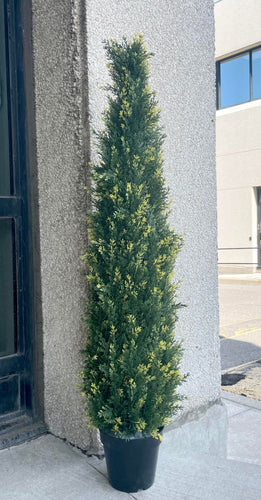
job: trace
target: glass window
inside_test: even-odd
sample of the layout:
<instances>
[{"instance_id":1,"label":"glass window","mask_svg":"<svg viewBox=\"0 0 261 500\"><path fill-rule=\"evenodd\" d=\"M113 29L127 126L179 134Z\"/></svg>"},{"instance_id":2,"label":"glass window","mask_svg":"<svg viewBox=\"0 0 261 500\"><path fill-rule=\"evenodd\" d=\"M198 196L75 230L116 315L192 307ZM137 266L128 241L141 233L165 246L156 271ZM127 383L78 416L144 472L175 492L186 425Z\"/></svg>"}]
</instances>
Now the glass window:
<instances>
[{"instance_id":1,"label":"glass window","mask_svg":"<svg viewBox=\"0 0 261 500\"><path fill-rule=\"evenodd\" d=\"M261 98L261 49L257 50L252 52L252 81L253 89L252 91L253 95L253 99Z\"/></svg>"},{"instance_id":2,"label":"glass window","mask_svg":"<svg viewBox=\"0 0 261 500\"><path fill-rule=\"evenodd\" d=\"M218 109L227 107L261 98L261 48L259 47L254 49L247 51L232 58L217 62L217 105Z\"/></svg>"},{"instance_id":3,"label":"glass window","mask_svg":"<svg viewBox=\"0 0 261 500\"><path fill-rule=\"evenodd\" d=\"M0 165L0 196L7 196L11 194L10 165L10 154L9 150L10 146L9 135L8 103L7 74L7 59L6 54L5 31L4 2L0 1L0 31L1 35L0 48L0 134L1 142Z\"/></svg>"},{"instance_id":4,"label":"glass window","mask_svg":"<svg viewBox=\"0 0 261 500\"><path fill-rule=\"evenodd\" d=\"M0 357L12 354L15 352L15 302L14 297L16 284L15 283L14 249L14 223L12 219L0 219L0 301Z\"/></svg>"},{"instance_id":5,"label":"glass window","mask_svg":"<svg viewBox=\"0 0 261 500\"><path fill-rule=\"evenodd\" d=\"M249 53L220 63L220 107L222 108L246 102L250 100L250 74Z\"/></svg>"}]
</instances>

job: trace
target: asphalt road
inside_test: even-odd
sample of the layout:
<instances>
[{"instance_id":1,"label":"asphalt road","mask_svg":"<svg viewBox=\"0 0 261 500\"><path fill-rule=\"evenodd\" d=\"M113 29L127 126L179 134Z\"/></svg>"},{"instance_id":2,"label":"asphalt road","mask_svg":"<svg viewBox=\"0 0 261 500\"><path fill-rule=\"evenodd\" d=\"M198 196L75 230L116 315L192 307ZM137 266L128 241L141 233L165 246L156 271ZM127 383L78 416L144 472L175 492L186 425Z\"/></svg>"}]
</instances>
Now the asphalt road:
<instances>
[{"instance_id":1,"label":"asphalt road","mask_svg":"<svg viewBox=\"0 0 261 500\"><path fill-rule=\"evenodd\" d=\"M227 383L226 389L236 393L245 395L257 399L261 399L261 286L246 284L219 284L220 329L221 361L222 375L222 384Z\"/></svg>"},{"instance_id":2,"label":"asphalt road","mask_svg":"<svg viewBox=\"0 0 261 500\"><path fill-rule=\"evenodd\" d=\"M242 364L261 359L261 286L251 285L241 285L219 284L219 303L220 325L221 351L221 356L222 370L234 367Z\"/></svg>"}]
</instances>

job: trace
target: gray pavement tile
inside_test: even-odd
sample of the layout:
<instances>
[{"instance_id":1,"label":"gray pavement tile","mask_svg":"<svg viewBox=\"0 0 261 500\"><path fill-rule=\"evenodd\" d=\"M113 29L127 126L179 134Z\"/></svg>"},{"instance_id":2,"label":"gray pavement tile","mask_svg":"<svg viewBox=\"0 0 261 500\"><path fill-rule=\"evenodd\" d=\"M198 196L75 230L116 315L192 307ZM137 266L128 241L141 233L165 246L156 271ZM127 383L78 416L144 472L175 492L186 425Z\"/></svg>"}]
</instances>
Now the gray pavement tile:
<instances>
[{"instance_id":1,"label":"gray pavement tile","mask_svg":"<svg viewBox=\"0 0 261 500\"><path fill-rule=\"evenodd\" d=\"M235 415L243 412L248 411L249 408L239 404L231 402L232 401L223 400L224 403L226 407L227 411L228 418L229 418Z\"/></svg>"},{"instance_id":2,"label":"gray pavement tile","mask_svg":"<svg viewBox=\"0 0 261 500\"><path fill-rule=\"evenodd\" d=\"M115 490L110 486L106 478L89 465L86 456L76 449L69 446L62 441L51 436L47 435L30 442L0 452L0 500L106 500L121 500L128 499L129 495Z\"/></svg>"},{"instance_id":3,"label":"gray pavement tile","mask_svg":"<svg viewBox=\"0 0 261 500\"><path fill-rule=\"evenodd\" d=\"M261 465L261 414L259 410L249 408L248 410L233 415L229 418L228 425L228 435L227 448L228 458L245 462L259 464Z\"/></svg>"},{"instance_id":4,"label":"gray pavement tile","mask_svg":"<svg viewBox=\"0 0 261 500\"><path fill-rule=\"evenodd\" d=\"M197 453L187 453L187 456L176 453L175 446L175 437L171 432L164 434L164 439L160 446L159 457L156 476L154 485L150 489L129 495L136 500L161 500L165 498L169 500L258 500L261 490L261 469L258 465L233 461L225 459ZM105 460L99 460L92 456L90 459L95 467L106 476L106 464ZM253 411L243 407L243 412Z\"/></svg>"},{"instance_id":5,"label":"gray pavement tile","mask_svg":"<svg viewBox=\"0 0 261 500\"><path fill-rule=\"evenodd\" d=\"M261 484L261 470L259 466L234 462L227 460L217 459L206 457L177 457L169 459L167 468L164 458L164 451L162 457L159 461L155 483L149 490L143 491L133 494L134 498L138 500L160 500L166 498L169 500L256 500L260 498Z\"/></svg>"},{"instance_id":6,"label":"gray pavement tile","mask_svg":"<svg viewBox=\"0 0 261 500\"><path fill-rule=\"evenodd\" d=\"M95 456L90 456L92 457L87 457L87 460L90 465L107 478L107 469L106 462L105 458L98 458Z\"/></svg>"},{"instance_id":7,"label":"gray pavement tile","mask_svg":"<svg viewBox=\"0 0 261 500\"><path fill-rule=\"evenodd\" d=\"M228 456L236 460L230 460L205 454L201 448L198 452L182 453L175 449L175 436L171 431L167 432L160 447L159 458L155 483L149 490L128 494L114 490L108 482L105 458L88 457L75 448L50 435L45 435L33 441L0 452L0 500L135 500L161 500L165 497L169 500L256 500L260 498L261 486L261 451L261 420L260 403L227 393L222 400L226 405L228 412Z\"/></svg>"}]
</instances>

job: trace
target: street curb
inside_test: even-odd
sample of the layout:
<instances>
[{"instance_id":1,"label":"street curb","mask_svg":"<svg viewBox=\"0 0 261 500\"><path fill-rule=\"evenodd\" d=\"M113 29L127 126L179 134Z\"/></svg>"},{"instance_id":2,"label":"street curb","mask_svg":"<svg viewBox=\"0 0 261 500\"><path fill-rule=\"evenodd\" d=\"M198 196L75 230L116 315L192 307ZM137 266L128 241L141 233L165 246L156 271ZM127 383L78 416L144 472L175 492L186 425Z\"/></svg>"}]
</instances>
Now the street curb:
<instances>
[{"instance_id":1,"label":"street curb","mask_svg":"<svg viewBox=\"0 0 261 500\"><path fill-rule=\"evenodd\" d=\"M255 400L254 399L232 393L222 390L221 393L221 398L244 406L258 410L261 410L261 401Z\"/></svg>"}]
</instances>

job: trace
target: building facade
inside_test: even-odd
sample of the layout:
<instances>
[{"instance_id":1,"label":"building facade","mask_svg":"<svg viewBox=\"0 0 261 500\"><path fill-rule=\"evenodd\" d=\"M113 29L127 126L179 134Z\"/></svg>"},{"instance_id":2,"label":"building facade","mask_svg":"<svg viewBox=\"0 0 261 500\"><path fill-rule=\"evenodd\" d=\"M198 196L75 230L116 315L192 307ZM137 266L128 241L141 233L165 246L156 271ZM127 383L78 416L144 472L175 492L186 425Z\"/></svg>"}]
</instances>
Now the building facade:
<instances>
[{"instance_id":1,"label":"building facade","mask_svg":"<svg viewBox=\"0 0 261 500\"><path fill-rule=\"evenodd\" d=\"M219 272L254 272L261 268L261 4L259 0L221 0L215 4L217 79L217 178L218 200L218 228Z\"/></svg>"},{"instance_id":2,"label":"building facade","mask_svg":"<svg viewBox=\"0 0 261 500\"><path fill-rule=\"evenodd\" d=\"M222 449L226 423L225 411L220 403L220 360L218 327L216 187L215 152L215 74L213 1L145 0L37 0L27 1L1 0L1 56L2 104L0 109L1 145L0 222L0 255L1 259L0 304L0 432L2 447L48 429L51 433L91 453L97 453L99 442L97 433L87 427L84 402L76 383L82 364L81 350L87 337L86 326L83 321L87 289L86 270L80 256L84 253L87 242L85 220L88 203L85 187L89 181L90 172L89 161L95 158L96 151L93 130L102 127L101 113L106 103L105 92L99 87L109 82L102 40L142 33L148 49L156 54L151 63L151 86L157 93L162 112L162 121L167 137L165 143L165 176L174 202L169 220L184 237L185 243L177 264L177 279L181 279L180 300L188 306L181 311L176 335L184 340L184 357L182 371L191 373L183 389L186 397L183 410L171 425L181 428L185 422L204 419L205 444L214 452ZM193 431L186 438L197 447L201 434Z\"/></svg>"}]
</instances>

